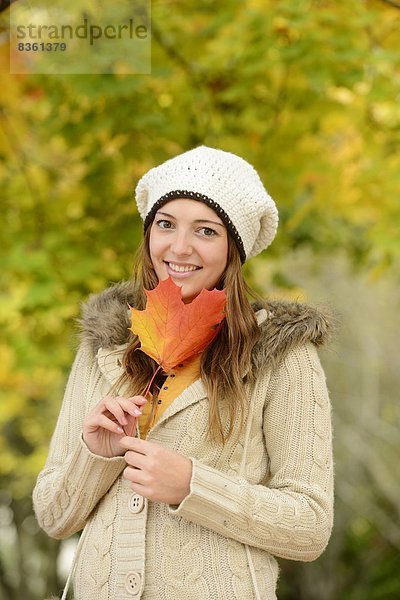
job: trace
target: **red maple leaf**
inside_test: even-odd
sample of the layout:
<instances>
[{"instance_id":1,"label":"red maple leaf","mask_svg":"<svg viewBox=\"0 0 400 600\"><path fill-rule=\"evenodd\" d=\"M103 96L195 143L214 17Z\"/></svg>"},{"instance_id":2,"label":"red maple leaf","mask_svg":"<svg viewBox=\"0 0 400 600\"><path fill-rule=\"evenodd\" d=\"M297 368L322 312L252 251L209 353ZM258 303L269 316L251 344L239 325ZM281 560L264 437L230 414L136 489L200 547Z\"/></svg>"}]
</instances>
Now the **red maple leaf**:
<instances>
[{"instance_id":1,"label":"red maple leaf","mask_svg":"<svg viewBox=\"0 0 400 600\"><path fill-rule=\"evenodd\" d=\"M166 372L188 358L202 352L217 334L219 330L218 326L225 317L224 309L226 304L226 296L225 291L215 289L211 291L204 289L199 294L191 303L185 304L182 300L180 287L170 278L159 282L156 288L150 291L145 290L147 301L145 310L141 311L131 307L131 326L130 330L138 336L141 343L141 350L154 359L162 369Z\"/></svg>"}]
</instances>

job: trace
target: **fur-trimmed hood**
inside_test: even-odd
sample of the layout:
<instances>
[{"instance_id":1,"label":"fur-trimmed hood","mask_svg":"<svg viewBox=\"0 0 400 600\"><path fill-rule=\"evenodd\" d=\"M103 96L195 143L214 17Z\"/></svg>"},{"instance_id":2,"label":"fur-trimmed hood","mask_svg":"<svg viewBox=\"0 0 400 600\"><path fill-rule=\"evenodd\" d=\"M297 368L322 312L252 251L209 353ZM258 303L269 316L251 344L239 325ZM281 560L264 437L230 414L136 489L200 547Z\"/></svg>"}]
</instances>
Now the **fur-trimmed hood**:
<instances>
[{"instance_id":1,"label":"fur-trimmed hood","mask_svg":"<svg viewBox=\"0 0 400 600\"><path fill-rule=\"evenodd\" d=\"M258 320L261 332L261 337L253 349L252 360L256 372L267 364L278 364L290 349L299 344L309 341L317 346L321 346L327 341L331 328L331 319L326 312L309 305L295 302L275 301L266 301L262 304L257 302L252 304ZM77 319L81 340L88 344L95 355L100 348L111 348L125 344L131 339L129 305L136 306L137 293L131 281L121 281L99 293L90 295L87 301L82 304L81 317Z\"/></svg>"}]
</instances>

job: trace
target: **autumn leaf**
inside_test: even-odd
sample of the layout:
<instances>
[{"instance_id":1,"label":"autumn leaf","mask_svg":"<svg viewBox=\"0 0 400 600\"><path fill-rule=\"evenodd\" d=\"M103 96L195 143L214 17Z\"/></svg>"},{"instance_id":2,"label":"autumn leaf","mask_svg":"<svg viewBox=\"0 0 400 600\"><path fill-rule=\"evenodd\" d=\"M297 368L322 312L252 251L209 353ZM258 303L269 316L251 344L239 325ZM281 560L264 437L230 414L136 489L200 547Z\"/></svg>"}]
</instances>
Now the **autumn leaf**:
<instances>
[{"instance_id":1,"label":"autumn leaf","mask_svg":"<svg viewBox=\"0 0 400 600\"><path fill-rule=\"evenodd\" d=\"M139 337L141 344L141 350L154 359L162 369L166 372L188 358L201 353L218 333L218 326L225 317L224 310L226 302L226 296L225 291L203 289L200 293L191 303L185 304L182 300L180 287L170 278L160 281L156 288L150 291L145 290L147 298L146 310L140 311L131 307L131 331Z\"/></svg>"}]
</instances>

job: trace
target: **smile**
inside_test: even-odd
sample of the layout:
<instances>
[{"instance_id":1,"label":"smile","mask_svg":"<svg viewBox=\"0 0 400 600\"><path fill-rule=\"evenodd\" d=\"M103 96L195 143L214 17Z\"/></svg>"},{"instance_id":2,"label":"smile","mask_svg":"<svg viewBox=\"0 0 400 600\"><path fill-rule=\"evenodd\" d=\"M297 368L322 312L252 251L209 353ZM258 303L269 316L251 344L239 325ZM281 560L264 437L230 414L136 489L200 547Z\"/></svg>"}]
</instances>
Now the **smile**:
<instances>
[{"instance_id":1,"label":"smile","mask_svg":"<svg viewBox=\"0 0 400 600\"><path fill-rule=\"evenodd\" d=\"M169 269L177 273L186 273L198 270L200 269L200 267L193 265L179 265L175 263L171 262L167 262L165 263L169 268Z\"/></svg>"}]
</instances>

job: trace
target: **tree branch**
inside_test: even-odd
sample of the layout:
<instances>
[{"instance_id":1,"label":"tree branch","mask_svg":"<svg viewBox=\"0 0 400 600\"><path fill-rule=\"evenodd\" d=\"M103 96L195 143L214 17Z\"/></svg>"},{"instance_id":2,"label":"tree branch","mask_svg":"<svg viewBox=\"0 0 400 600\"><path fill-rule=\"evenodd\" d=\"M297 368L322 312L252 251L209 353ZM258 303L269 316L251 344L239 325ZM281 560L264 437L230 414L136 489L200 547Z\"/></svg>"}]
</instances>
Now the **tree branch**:
<instances>
[{"instance_id":1,"label":"tree branch","mask_svg":"<svg viewBox=\"0 0 400 600\"><path fill-rule=\"evenodd\" d=\"M390 5L391 6L395 8L396 8L400 9L400 2L398 2L394 0L380 0L383 2Z\"/></svg>"},{"instance_id":2,"label":"tree branch","mask_svg":"<svg viewBox=\"0 0 400 600\"><path fill-rule=\"evenodd\" d=\"M163 35L153 21L151 30L152 32L152 36L157 43L161 46L167 55L185 71L188 76L196 82L199 83L200 79L198 75L195 71L192 64L188 61L186 59L182 54L178 52L176 48L171 42L167 41L166 36Z\"/></svg>"},{"instance_id":3,"label":"tree branch","mask_svg":"<svg viewBox=\"0 0 400 600\"><path fill-rule=\"evenodd\" d=\"M17 0L0 0L0 13L3 12L9 8L12 3L16 1Z\"/></svg>"}]
</instances>

